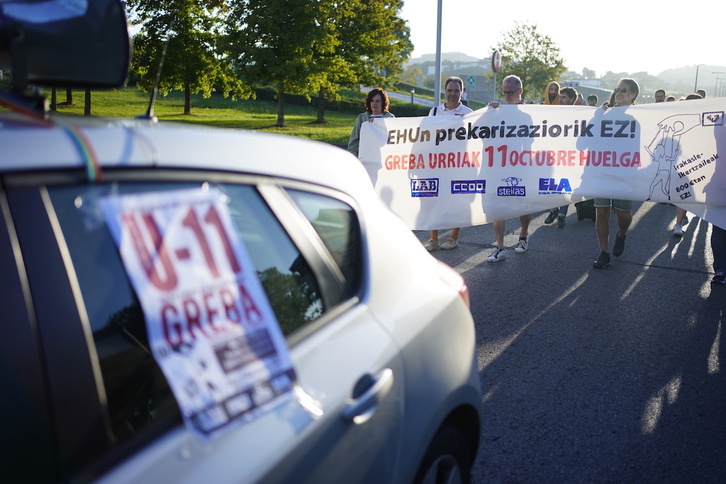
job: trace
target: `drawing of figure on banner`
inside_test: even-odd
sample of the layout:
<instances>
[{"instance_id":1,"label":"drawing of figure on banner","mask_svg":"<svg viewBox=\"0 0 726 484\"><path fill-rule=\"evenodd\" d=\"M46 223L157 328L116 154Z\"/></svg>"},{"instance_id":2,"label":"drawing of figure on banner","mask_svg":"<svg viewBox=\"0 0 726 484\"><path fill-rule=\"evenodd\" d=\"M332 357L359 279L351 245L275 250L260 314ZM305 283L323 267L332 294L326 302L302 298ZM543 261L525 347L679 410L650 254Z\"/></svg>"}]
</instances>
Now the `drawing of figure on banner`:
<instances>
[{"instance_id":1,"label":"drawing of figure on banner","mask_svg":"<svg viewBox=\"0 0 726 484\"><path fill-rule=\"evenodd\" d=\"M680 152L680 137L692 129L700 125L700 116L696 114L681 114L667 117L658 124L659 130L649 145L644 148L651 156L654 163L658 165L657 172L650 186L648 200L652 198L655 188L659 185L662 192L667 200L671 199L670 183L673 164Z\"/></svg>"}]
</instances>

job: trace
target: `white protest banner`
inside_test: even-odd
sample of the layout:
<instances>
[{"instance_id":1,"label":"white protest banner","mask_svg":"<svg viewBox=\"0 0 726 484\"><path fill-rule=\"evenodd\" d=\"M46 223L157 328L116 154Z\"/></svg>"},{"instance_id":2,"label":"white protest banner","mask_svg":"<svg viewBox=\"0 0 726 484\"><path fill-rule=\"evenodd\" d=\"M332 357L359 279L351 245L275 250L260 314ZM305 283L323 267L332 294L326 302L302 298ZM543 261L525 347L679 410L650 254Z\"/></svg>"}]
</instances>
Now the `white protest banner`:
<instances>
[{"instance_id":1,"label":"white protest banner","mask_svg":"<svg viewBox=\"0 0 726 484\"><path fill-rule=\"evenodd\" d=\"M143 309L151 351L165 375L176 398L187 426L202 437L209 437L256 417L292 395L295 374L284 337L244 245L240 239L222 193L213 189L189 189L108 197L100 201L107 224L118 246L127 272Z\"/></svg>"},{"instance_id":2,"label":"white protest banner","mask_svg":"<svg viewBox=\"0 0 726 484\"><path fill-rule=\"evenodd\" d=\"M441 116L410 118L386 118L363 124L361 132L360 157L380 198L412 229L437 229L475 225L501 220L595 197L674 203L721 227L726 227L726 163L720 160L719 153L726 154L725 99L715 99L653 104L607 109L577 106L511 105L481 109L464 116Z\"/></svg>"}]
</instances>

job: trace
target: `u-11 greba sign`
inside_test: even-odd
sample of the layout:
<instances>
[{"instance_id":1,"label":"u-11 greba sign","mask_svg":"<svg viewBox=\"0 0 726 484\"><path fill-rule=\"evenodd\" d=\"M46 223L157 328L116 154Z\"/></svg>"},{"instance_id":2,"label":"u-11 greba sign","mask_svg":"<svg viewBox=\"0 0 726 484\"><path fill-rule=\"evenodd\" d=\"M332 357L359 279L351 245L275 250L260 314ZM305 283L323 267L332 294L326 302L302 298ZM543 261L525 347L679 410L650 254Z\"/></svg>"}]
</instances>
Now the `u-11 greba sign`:
<instances>
[{"instance_id":1,"label":"u-11 greba sign","mask_svg":"<svg viewBox=\"0 0 726 484\"><path fill-rule=\"evenodd\" d=\"M726 164L719 155L726 156L725 99L707 99L605 109L578 106L512 105L481 109L464 116L443 116L377 119L372 123L364 123L361 132L360 159L366 168L380 198L412 229L434 229L476 225L509 218L595 197L673 203L721 227L726 227Z\"/></svg>"}]
</instances>

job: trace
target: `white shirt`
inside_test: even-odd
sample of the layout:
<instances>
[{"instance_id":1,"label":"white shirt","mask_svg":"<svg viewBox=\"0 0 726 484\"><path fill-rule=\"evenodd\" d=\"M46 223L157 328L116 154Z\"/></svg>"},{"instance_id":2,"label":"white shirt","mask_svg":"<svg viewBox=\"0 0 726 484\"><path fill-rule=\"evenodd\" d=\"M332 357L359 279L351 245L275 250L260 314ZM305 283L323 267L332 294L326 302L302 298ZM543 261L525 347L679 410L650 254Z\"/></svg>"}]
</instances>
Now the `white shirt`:
<instances>
[{"instance_id":1,"label":"white shirt","mask_svg":"<svg viewBox=\"0 0 726 484\"><path fill-rule=\"evenodd\" d=\"M429 116L440 115L451 115L462 116L469 113L473 111L472 109L468 107L461 103L454 109L450 109L446 108L446 103L442 103L442 104L430 110Z\"/></svg>"}]
</instances>

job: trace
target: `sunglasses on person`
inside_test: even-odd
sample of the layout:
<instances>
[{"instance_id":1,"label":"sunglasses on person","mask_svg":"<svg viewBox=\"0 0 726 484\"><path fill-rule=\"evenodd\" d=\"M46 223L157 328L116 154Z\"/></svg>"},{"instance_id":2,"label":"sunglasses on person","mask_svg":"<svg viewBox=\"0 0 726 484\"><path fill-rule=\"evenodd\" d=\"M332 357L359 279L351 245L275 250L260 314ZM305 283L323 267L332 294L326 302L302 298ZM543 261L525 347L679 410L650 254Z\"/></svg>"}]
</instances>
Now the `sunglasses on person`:
<instances>
[{"instance_id":1,"label":"sunglasses on person","mask_svg":"<svg viewBox=\"0 0 726 484\"><path fill-rule=\"evenodd\" d=\"M502 94L507 95L513 95L517 93L517 90L509 91L505 90L501 90Z\"/></svg>"},{"instance_id":2,"label":"sunglasses on person","mask_svg":"<svg viewBox=\"0 0 726 484\"><path fill-rule=\"evenodd\" d=\"M619 93L623 94L628 92L629 90L627 88L623 88L619 89L616 88L614 91L615 93Z\"/></svg>"}]
</instances>

